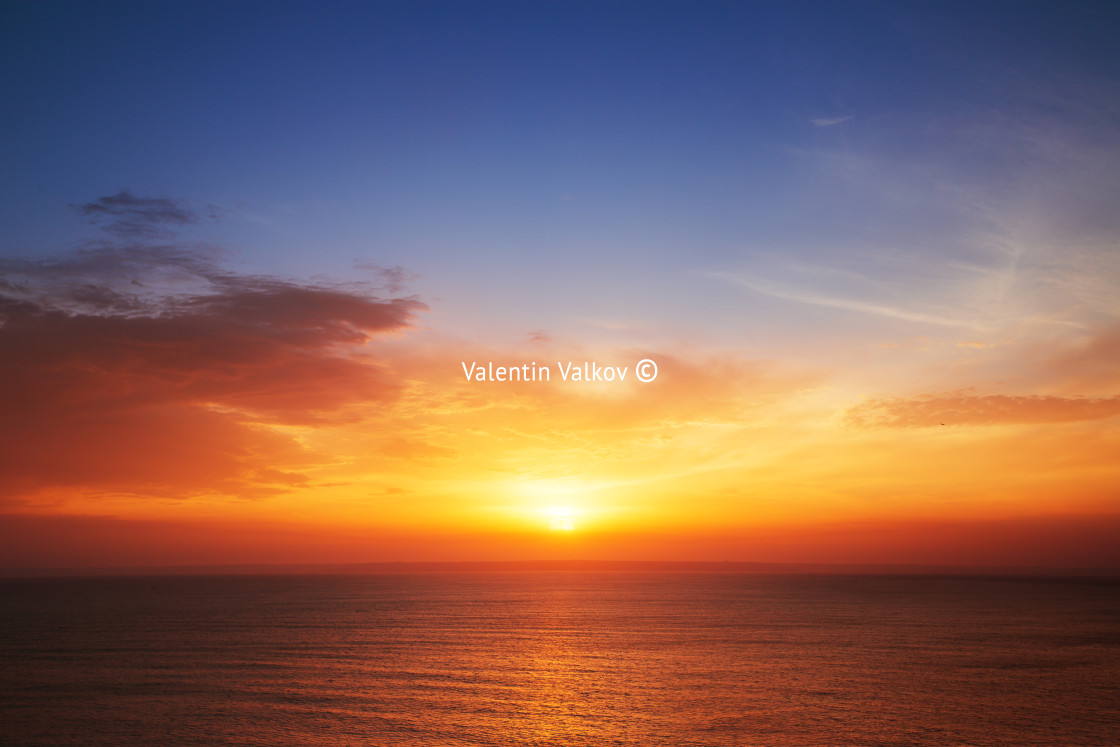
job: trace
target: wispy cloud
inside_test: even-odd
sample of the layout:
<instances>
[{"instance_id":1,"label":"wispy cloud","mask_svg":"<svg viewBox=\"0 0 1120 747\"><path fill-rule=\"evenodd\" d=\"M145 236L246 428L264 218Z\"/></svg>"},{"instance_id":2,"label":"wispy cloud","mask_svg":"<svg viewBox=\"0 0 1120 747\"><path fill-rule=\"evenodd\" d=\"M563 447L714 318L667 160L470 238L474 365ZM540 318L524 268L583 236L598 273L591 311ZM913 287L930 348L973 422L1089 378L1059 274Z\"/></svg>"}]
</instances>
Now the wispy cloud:
<instances>
[{"instance_id":1,"label":"wispy cloud","mask_svg":"<svg viewBox=\"0 0 1120 747\"><path fill-rule=\"evenodd\" d=\"M399 293L406 289L409 284L417 280L420 276L400 266L384 267L375 263L360 261L355 261L354 265L357 269L373 273L382 287L390 293Z\"/></svg>"},{"instance_id":2,"label":"wispy cloud","mask_svg":"<svg viewBox=\"0 0 1120 747\"><path fill-rule=\"evenodd\" d=\"M818 127L830 127L852 120L854 116L842 116L844 117L828 118L815 118L810 120L812 124Z\"/></svg>"},{"instance_id":3,"label":"wispy cloud","mask_svg":"<svg viewBox=\"0 0 1120 747\"><path fill-rule=\"evenodd\" d=\"M553 338L546 332L538 329L530 331L527 335L528 341L532 344L544 344L552 342Z\"/></svg>"},{"instance_id":4,"label":"wispy cloud","mask_svg":"<svg viewBox=\"0 0 1120 747\"><path fill-rule=\"evenodd\" d=\"M768 253L748 248L741 260L713 268L722 279L771 297L889 318L983 331L994 338L1024 341L1071 333L1080 335L1120 320L1115 290L1120 282L1120 255L1115 250L1120 232L1120 138L1116 137L1113 85L1066 88L1055 83L1043 89L1006 92L1002 107L964 104L948 110L885 114L868 121L840 147L823 143L795 154L809 176L798 215L805 235L775 234ZM812 123L825 128L846 118L822 117ZM853 269L865 279L838 275ZM825 269L801 272L799 265Z\"/></svg>"},{"instance_id":5,"label":"wispy cloud","mask_svg":"<svg viewBox=\"0 0 1120 747\"><path fill-rule=\"evenodd\" d=\"M136 196L124 189L116 194L101 197L96 200L72 207L92 223L102 226L107 232L122 238L152 238L168 234L170 228L201 222L199 212L189 208L181 201L165 197L154 198ZM207 217L217 219L220 211L218 207L209 207Z\"/></svg>"},{"instance_id":6,"label":"wispy cloud","mask_svg":"<svg viewBox=\"0 0 1120 747\"><path fill-rule=\"evenodd\" d=\"M934 313L918 311L860 299L826 295L810 289L784 285L767 280L730 272L706 272L707 276L719 279L767 296L800 303L841 309L879 316L926 324L973 329L977 329L978 325L966 320L949 317Z\"/></svg>"}]
</instances>

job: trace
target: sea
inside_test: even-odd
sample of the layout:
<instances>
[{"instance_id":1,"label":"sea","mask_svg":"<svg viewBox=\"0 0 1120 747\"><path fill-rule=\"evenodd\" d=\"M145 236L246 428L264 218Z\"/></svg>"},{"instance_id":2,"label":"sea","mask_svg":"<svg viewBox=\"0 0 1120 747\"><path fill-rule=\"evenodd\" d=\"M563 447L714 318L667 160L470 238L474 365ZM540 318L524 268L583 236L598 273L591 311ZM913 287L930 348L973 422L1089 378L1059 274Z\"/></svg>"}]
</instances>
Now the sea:
<instances>
[{"instance_id":1,"label":"sea","mask_svg":"<svg viewBox=\"0 0 1120 747\"><path fill-rule=\"evenodd\" d=\"M359 745L487 746L970 745L1120 745L1120 581L1112 578L568 571L495 572L91 577L0 579L0 743L7 745Z\"/></svg>"}]
</instances>

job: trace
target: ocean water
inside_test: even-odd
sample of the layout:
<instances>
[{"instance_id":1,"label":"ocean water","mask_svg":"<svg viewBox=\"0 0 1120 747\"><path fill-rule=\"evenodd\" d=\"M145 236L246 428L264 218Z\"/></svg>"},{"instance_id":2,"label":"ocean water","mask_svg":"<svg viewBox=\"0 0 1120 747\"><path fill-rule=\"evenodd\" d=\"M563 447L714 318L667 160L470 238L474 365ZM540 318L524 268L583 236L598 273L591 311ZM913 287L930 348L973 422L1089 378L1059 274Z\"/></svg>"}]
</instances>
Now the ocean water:
<instances>
[{"instance_id":1,"label":"ocean water","mask_svg":"<svg viewBox=\"0 0 1120 747\"><path fill-rule=\"evenodd\" d=\"M1120 745L1120 582L1103 580L876 576L782 576L688 573L528 572L523 573L170 577L0 580L0 743L34 745L668 745Z\"/></svg>"}]
</instances>

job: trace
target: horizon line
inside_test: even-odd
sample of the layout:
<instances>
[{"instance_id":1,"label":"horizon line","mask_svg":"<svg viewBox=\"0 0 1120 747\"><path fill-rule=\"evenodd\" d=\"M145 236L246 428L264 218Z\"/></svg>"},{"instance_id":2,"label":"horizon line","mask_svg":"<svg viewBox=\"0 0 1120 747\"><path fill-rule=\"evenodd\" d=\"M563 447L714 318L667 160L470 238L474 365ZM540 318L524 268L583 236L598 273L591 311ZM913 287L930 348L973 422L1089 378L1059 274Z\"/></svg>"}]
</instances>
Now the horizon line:
<instances>
[{"instance_id":1,"label":"horizon line","mask_svg":"<svg viewBox=\"0 0 1120 747\"><path fill-rule=\"evenodd\" d=\"M202 576L349 575L377 575L445 573L556 572L613 572L716 573L767 575L853 575L946 576L1067 577L1120 578L1120 569L1109 567L1010 566L894 563L817 563L809 562L638 560L588 560L555 559L551 560L389 561L338 563L250 563L67 567L0 568L0 578L7 579L53 577Z\"/></svg>"}]
</instances>

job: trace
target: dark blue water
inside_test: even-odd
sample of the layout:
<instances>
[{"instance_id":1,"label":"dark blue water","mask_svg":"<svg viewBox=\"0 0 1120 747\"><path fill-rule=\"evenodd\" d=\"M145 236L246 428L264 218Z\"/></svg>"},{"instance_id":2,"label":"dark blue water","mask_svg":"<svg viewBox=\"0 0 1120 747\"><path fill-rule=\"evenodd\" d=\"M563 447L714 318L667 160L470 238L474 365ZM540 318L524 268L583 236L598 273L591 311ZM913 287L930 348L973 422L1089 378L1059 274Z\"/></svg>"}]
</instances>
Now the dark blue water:
<instances>
[{"instance_id":1,"label":"dark blue water","mask_svg":"<svg viewBox=\"0 0 1120 747\"><path fill-rule=\"evenodd\" d=\"M863 576L780 576L654 573L539 572L429 575L186 577L10 580L0 582L4 610L0 630L0 739L4 744L303 745L1115 745L1120 744L1120 585L1115 581Z\"/></svg>"}]
</instances>

